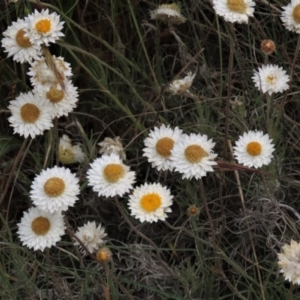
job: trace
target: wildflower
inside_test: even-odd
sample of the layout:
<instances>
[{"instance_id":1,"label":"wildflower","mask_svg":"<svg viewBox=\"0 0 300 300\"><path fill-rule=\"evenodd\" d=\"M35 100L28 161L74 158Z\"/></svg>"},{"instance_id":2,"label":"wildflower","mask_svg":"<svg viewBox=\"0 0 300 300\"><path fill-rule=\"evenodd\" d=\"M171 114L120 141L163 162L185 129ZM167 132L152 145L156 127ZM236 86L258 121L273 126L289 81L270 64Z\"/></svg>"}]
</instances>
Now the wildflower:
<instances>
[{"instance_id":1,"label":"wildflower","mask_svg":"<svg viewBox=\"0 0 300 300\"><path fill-rule=\"evenodd\" d=\"M53 64L51 68L49 68L44 57L31 63L31 67L29 68L30 72L26 73L30 76L30 80L33 86L37 86L36 89L49 89L53 86L60 87L60 82L65 82L68 77L72 76L72 72L69 63L65 62L62 57L57 57L53 55L52 58L52 64Z\"/></svg>"},{"instance_id":2,"label":"wildflower","mask_svg":"<svg viewBox=\"0 0 300 300\"><path fill-rule=\"evenodd\" d=\"M300 244L293 240L292 239L290 245L286 244L282 247L283 253L278 253L279 262L278 262L280 269L281 267L280 273L284 273L284 277L285 279L294 283L300 284Z\"/></svg>"},{"instance_id":3,"label":"wildflower","mask_svg":"<svg viewBox=\"0 0 300 300\"><path fill-rule=\"evenodd\" d=\"M107 137L101 142L97 144L101 147L98 153L108 155L112 153L119 155L121 159L125 160L126 159L126 155L122 144L119 136L118 136L113 139L108 137Z\"/></svg>"},{"instance_id":4,"label":"wildflower","mask_svg":"<svg viewBox=\"0 0 300 300\"><path fill-rule=\"evenodd\" d=\"M174 95L181 95L185 93L191 86L193 82L194 78L196 74L188 73L189 74L182 79L177 79L172 81L169 86L167 90L169 92L173 94Z\"/></svg>"},{"instance_id":5,"label":"wildflower","mask_svg":"<svg viewBox=\"0 0 300 300\"><path fill-rule=\"evenodd\" d=\"M171 159L176 171L180 172L183 176L183 178L189 179L193 177L198 179L206 175L207 172L212 172L213 170L212 166L217 164L213 159L217 157L217 154L213 154L212 149L215 144L205 135L195 134L193 133L189 135L184 134L174 146Z\"/></svg>"},{"instance_id":6,"label":"wildflower","mask_svg":"<svg viewBox=\"0 0 300 300\"><path fill-rule=\"evenodd\" d=\"M159 171L162 170L171 170L172 172L173 167L171 159L171 152L175 144L181 136L182 132L178 127L172 129L162 124L161 128L155 127L153 131L151 131L148 137L144 140L145 147L143 150L144 154L143 156L147 157L149 162L152 164L152 167L156 167Z\"/></svg>"},{"instance_id":7,"label":"wildflower","mask_svg":"<svg viewBox=\"0 0 300 300\"><path fill-rule=\"evenodd\" d=\"M170 190L163 186L159 183L151 183L149 184L145 183L145 184L134 189L132 193L129 198L129 208L131 211L131 215L138 219L142 222L146 221L151 223L160 220L165 220L167 216L166 212L167 213L172 211L170 207L173 201L172 200L173 196L170 194Z\"/></svg>"},{"instance_id":8,"label":"wildflower","mask_svg":"<svg viewBox=\"0 0 300 300\"><path fill-rule=\"evenodd\" d=\"M129 171L129 167L124 164L119 156L113 153L109 155L104 155L100 158L96 159L93 163L90 164L90 168L87 172L88 185L92 186L93 190L98 193L99 196L102 195L106 197L121 196L128 192L132 189L132 185L135 181L135 172Z\"/></svg>"},{"instance_id":9,"label":"wildflower","mask_svg":"<svg viewBox=\"0 0 300 300\"><path fill-rule=\"evenodd\" d=\"M196 205L192 205L188 207L187 212L188 216L191 217L195 217L199 215L200 214L200 210Z\"/></svg>"},{"instance_id":10,"label":"wildflower","mask_svg":"<svg viewBox=\"0 0 300 300\"><path fill-rule=\"evenodd\" d=\"M263 65L262 67L257 70L259 71L254 71L254 75L252 78L256 87L264 93L268 92L269 96L273 93L283 92L284 91L289 88L288 81L289 81L289 77L284 70L276 65Z\"/></svg>"},{"instance_id":11,"label":"wildflower","mask_svg":"<svg viewBox=\"0 0 300 300\"><path fill-rule=\"evenodd\" d=\"M67 135L63 135L59 142L59 161L64 164L80 163L84 162L86 157L79 145L72 145L71 140Z\"/></svg>"},{"instance_id":12,"label":"wildflower","mask_svg":"<svg viewBox=\"0 0 300 300\"><path fill-rule=\"evenodd\" d=\"M286 6L282 7L283 11L281 17L283 24L287 29L293 32L300 34L300 0L292 0L291 3Z\"/></svg>"},{"instance_id":13,"label":"wildflower","mask_svg":"<svg viewBox=\"0 0 300 300\"><path fill-rule=\"evenodd\" d=\"M15 100L10 101L8 108L11 112L12 116L7 119L12 124L10 124L14 129L14 133L18 133L26 138L30 135L32 139L37 135L43 134L43 131L49 129L53 126L52 119L52 111L50 106L45 99L38 97L34 94L31 91L26 94L21 93Z\"/></svg>"},{"instance_id":14,"label":"wildflower","mask_svg":"<svg viewBox=\"0 0 300 300\"><path fill-rule=\"evenodd\" d=\"M263 165L267 165L271 162L271 158L273 157L272 153L274 150L274 145L271 143L273 139L270 139L268 134L264 135L262 131L250 131L243 134L236 143L236 146L234 146L234 155L240 164L243 164L244 166L251 167L259 168Z\"/></svg>"},{"instance_id":15,"label":"wildflower","mask_svg":"<svg viewBox=\"0 0 300 300\"><path fill-rule=\"evenodd\" d=\"M109 263L107 262L111 261L112 255L112 253L109 248L105 247L100 248L97 252L96 255L96 256L99 262L104 263Z\"/></svg>"},{"instance_id":16,"label":"wildflower","mask_svg":"<svg viewBox=\"0 0 300 300\"><path fill-rule=\"evenodd\" d=\"M45 169L40 174L36 176L31 186L30 197L34 204L39 208L45 211L53 213L53 212L66 210L69 206L73 206L76 200L78 200L79 188L79 181L74 174L71 173L70 170L63 167L56 167Z\"/></svg>"},{"instance_id":17,"label":"wildflower","mask_svg":"<svg viewBox=\"0 0 300 300\"><path fill-rule=\"evenodd\" d=\"M102 228L100 223L97 228L96 225L95 221L91 222L88 221L84 226L78 228L78 232L77 230L76 235L78 237L88 250L88 251L92 253L99 248L99 246L103 244L104 242L103 238L104 238L108 235L104 232L104 228ZM79 241L75 241L74 245L80 245Z\"/></svg>"},{"instance_id":18,"label":"wildflower","mask_svg":"<svg viewBox=\"0 0 300 300\"><path fill-rule=\"evenodd\" d=\"M12 22L12 25L8 27L6 31L3 32L4 37L2 40L2 45L5 49L4 52L8 52L8 57L13 56L14 61L22 63L26 62L30 62L35 59L39 59L42 54L40 45L35 44L30 42L29 38L26 35L26 28L27 24L24 20L18 19L17 22Z\"/></svg>"},{"instance_id":19,"label":"wildflower","mask_svg":"<svg viewBox=\"0 0 300 300\"><path fill-rule=\"evenodd\" d=\"M64 84L64 90L60 86L54 85L50 87L44 88L40 85L36 86L34 90L35 92L48 100L52 108L53 113L52 118L56 117L67 116L76 106L78 100L78 96L77 87L74 86L70 80L66 80Z\"/></svg>"},{"instance_id":20,"label":"wildflower","mask_svg":"<svg viewBox=\"0 0 300 300\"><path fill-rule=\"evenodd\" d=\"M44 251L47 246L49 248L54 245L61 240L61 237L64 233L65 227L62 214L59 212L52 214L39 209L34 207L30 207L28 212L24 212L24 214L19 224L17 233L22 243L29 248L33 248L35 251L38 250Z\"/></svg>"},{"instance_id":21,"label":"wildflower","mask_svg":"<svg viewBox=\"0 0 300 300\"><path fill-rule=\"evenodd\" d=\"M261 42L261 48L262 52L266 55L271 55L276 49L276 47L274 41L266 39Z\"/></svg>"},{"instance_id":22,"label":"wildflower","mask_svg":"<svg viewBox=\"0 0 300 300\"><path fill-rule=\"evenodd\" d=\"M60 18L58 14L54 12L54 13L49 14L49 9L43 10L39 13L36 9L32 14L28 15L25 19L28 25L27 30L27 35L31 43L39 45L44 44L49 47L49 43L53 43L57 40L64 35L61 31L63 27L64 22L60 22Z\"/></svg>"},{"instance_id":23,"label":"wildflower","mask_svg":"<svg viewBox=\"0 0 300 300\"><path fill-rule=\"evenodd\" d=\"M150 15L151 19L161 21L170 24L180 24L185 22L186 18L182 15L180 11L180 7L177 4L174 3L170 4L165 4L159 5L157 9L150 11Z\"/></svg>"},{"instance_id":24,"label":"wildflower","mask_svg":"<svg viewBox=\"0 0 300 300\"><path fill-rule=\"evenodd\" d=\"M255 2L251 0L213 0L213 5L215 10L217 14L223 17L224 17L225 21L231 22L233 23L237 22L238 23L248 23L248 18L253 16L254 10Z\"/></svg>"}]
</instances>

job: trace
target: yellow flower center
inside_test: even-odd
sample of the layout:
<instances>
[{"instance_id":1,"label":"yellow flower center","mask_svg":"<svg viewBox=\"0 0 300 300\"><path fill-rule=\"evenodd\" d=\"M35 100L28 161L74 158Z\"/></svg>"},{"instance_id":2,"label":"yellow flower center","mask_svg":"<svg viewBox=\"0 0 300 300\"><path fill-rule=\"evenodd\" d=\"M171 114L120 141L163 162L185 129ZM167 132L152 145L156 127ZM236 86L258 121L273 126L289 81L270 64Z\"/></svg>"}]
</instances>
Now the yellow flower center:
<instances>
[{"instance_id":1,"label":"yellow flower center","mask_svg":"<svg viewBox=\"0 0 300 300\"><path fill-rule=\"evenodd\" d=\"M104 169L103 173L106 180L111 183L117 182L120 178L122 178L125 172L124 168L122 165L118 164L108 164Z\"/></svg>"},{"instance_id":2,"label":"yellow flower center","mask_svg":"<svg viewBox=\"0 0 300 300\"><path fill-rule=\"evenodd\" d=\"M171 150L172 150L174 145L174 141L170 138L166 137L159 139L156 144L155 148L156 148L157 153L164 157L169 157L171 154Z\"/></svg>"},{"instance_id":3,"label":"yellow flower center","mask_svg":"<svg viewBox=\"0 0 300 300\"><path fill-rule=\"evenodd\" d=\"M39 21L35 24L35 28L39 33L44 34L49 32L51 28L51 21L48 19L43 19Z\"/></svg>"},{"instance_id":4,"label":"yellow flower center","mask_svg":"<svg viewBox=\"0 0 300 300\"><path fill-rule=\"evenodd\" d=\"M208 156L208 154L201 146L197 145L190 145L185 149L184 154L186 158L189 162L194 163L200 162L203 158L203 157Z\"/></svg>"},{"instance_id":5,"label":"yellow flower center","mask_svg":"<svg viewBox=\"0 0 300 300\"><path fill-rule=\"evenodd\" d=\"M15 38L16 42L18 45L19 46L23 48L28 48L32 46L32 45L28 37L25 36L26 32L24 29L20 29L17 33Z\"/></svg>"},{"instance_id":6,"label":"yellow flower center","mask_svg":"<svg viewBox=\"0 0 300 300\"><path fill-rule=\"evenodd\" d=\"M292 16L293 14L293 18L296 23L300 23L300 4L298 4L294 7L293 11Z\"/></svg>"},{"instance_id":7,"label":"yellow flower center","mask_svg":"<svg viewBox=\"0 0 300 300\"><path fill-rule=\"evenodd\" d=\"M247 149L246 147L248 154L250 154L252 156L256 156L260 154L262 150L261 144L257 142L251 142L247 145Z\"/></svg>"},{"instance_id":8,"label":"yellow flower center","mask_svg":"<svg viewBox=\"0 0 300 300\"><path fill-rule=\"evenodd\" d=\"M36 235L45 235L50 229L51 225L49 219L45 217L39 216L33 220L31 224L31 228Z\"/></svg>"},{"instance_id":9,"label":"yellow flower center","mask_svg":"<svg viewBox=\"0 0 300 300\"><path fill-rule=\"evenodd\" d=\"M40 110L36 105L29 103L27 103L23 105L20 110L20 114L22 119L25 123L33 123L39 118L40 114Z\"/></svg>"},{"instance_id":10,"label":"yellow flower center","mask_svg":"<svg viewBox=\"0 0 300 300\"><path fill-rule=\"evenodd\" d=\"M57 103L61 101L64 97L64 91L62 90L60 90L53 86L51 86L51 87L47 93L46 94L47 99L51 102L53 103Z\"/></svg>"},{"instance_id":11,"label":"yellow flower center","mask_svg":"<svg viewBox=\"0 0 300 300\"><path fill-rule=\"evenodd\" d=\"M267 82L272 85L276 84L277 78L275 75L269 75L267 78Z\"/></svg>"},{"instance_id":12,"label":"yellow flower center","mask_svg":"<svg viewBox=\"0 0 300 300\"><path fill-rule=\"evenodd\" d=\"M232 11L238 13L246 13L247 7L244 1L242 0L227 0L227 6L231 12Z\"/></svg>"},{"instance_id":13,"label":"yellow flower center","mask_svg":"<svg viewBox=\"0 0 300 300\"><path fill-rule=\"evenodd\" d=\"M57 197L61 195L64 191L65 189L65 185L64 181L60 178L56 177L51 177L53 178L48 179L44 185L44 190L46 194L50 197Z\"/></svg>"},{"instance_id":14,"label":"yellow flower center","mask_svg":"<svg viewBox=\"0 0 300 300\"><path fill-rule=\"evenodd\" d=\"M71 148L61 147L60 145L59 150L59 161L64 164L71 164L75 162L75 155Z\"/></svg>"},{"instance_id":15,"label":"yellow flower center","mask_svg":"<svg viewBox=\"0 0 300 300\"><path fill-rule=\"evenodd\" d=\"M144 195L141 199L140 203L142 208L146 211L148 212L152 212L156 210L160 207L162 203L161 201L161 197L156 193L151 193Z\"/></svg>"}]
</instances>

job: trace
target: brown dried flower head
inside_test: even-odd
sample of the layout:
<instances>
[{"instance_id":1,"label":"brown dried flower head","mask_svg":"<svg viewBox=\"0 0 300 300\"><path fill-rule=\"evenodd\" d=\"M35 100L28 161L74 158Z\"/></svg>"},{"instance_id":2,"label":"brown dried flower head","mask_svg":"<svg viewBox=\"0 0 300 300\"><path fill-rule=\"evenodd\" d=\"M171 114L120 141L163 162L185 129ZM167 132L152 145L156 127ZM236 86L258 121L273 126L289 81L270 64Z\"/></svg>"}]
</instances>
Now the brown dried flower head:
<instances>
[{"instance_id":1,"label":"brown dried flower head","mask_svg":"<svg viewBox=\"0 0 300 300\"><path fill-rule=\"evenodd\" d=\"M261 42L261 48L262 52L266 55L271 55L276 49L276 47L274 41L266 39Z\"/></svg>"}]
</instances>

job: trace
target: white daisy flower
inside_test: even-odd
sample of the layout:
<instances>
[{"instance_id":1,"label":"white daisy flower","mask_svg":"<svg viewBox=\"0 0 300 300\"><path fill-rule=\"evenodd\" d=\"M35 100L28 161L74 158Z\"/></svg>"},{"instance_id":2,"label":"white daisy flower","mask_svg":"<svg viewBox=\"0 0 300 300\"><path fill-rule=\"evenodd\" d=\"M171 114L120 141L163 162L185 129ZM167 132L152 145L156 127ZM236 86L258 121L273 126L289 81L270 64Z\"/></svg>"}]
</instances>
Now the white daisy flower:
<instances>
[{"instance_id":1,"label":"white daisy flower","mask_svg":"<svg viewBox=\"0 0 300 300\"><path fill-rule=\"evenodd\" d=\"M283 92L289 88L288 81L289 83L289 77L284 70L276 65L264 65L256 71L254 69L254 75L252 78L256 87L264 93L268 92L269 96L273 93Z\"/></svg>"},{"instance_id":2,"label":"white daisy flower","mask_svg":"<svg viewBox=\"0 0 300 300\"><path fill-rule=\"evenodd\" d=\"M146 221L151 223L160 220L165 220L168 212L172 212L170 207L173 202L173 197L170 192L170 190L163 186L159 183L151 183L149 184L145 183L145 184L134 189L132 193L129 198L129 208L131 211L131 215L138 219L142 222Z\"/></svg>"},{"instance_id":3,"label":"white daisy flower","mask_svg":"<svg viewBox=\"0 0 300 300\"><path fill-rule=\"evenodd\" d=\"M35 251L38 250L44 251L47 246L49 248L54 245L61 240L61 237L64 233L65 227L62 214L59 212L52 214L39 209L34 207L30 207L28 212L24 212L24 214L19 224L17 233L23 245L25 245L29 248L33 248Z\"/></svg>"},{"instance_id":4,"label":"white daisy flower","mask_svg":"<svg viewBox=\"0 0 300 300\"><path fill-rule=\"evenodd\" d=\"M112 153L114 153L120 156L121 159L125 160L126 158L126 154L125 152L119 136L118 136L113 139L108 137L107 137L101 142L97 144L101 147L99 151L100 154L104 154L108 155Z\"/></svg>"},{"instance_id":5,"label":"white daisy flower","mask_svg":"<svg viewBox=\"0 0 300 300\"><path fill-rule=\"evenodd\" d=\"M67 135L63 135L61 139L60 137L59 144L59 160L62 164L66 164L81 163L85 161L86 157L81 148L78 144L73 146L71 140Z\"/></svg>"},{"instance_id":6,"label":"white daisy flower","mask_svg":"<svg viewBox=\"0 0 300 300\"><path fill-rule=\"evenodd\" d=\"M282 7L283 11L284 10L282 13L281 19L285 27L289 30L297 33L300 34L300 0L292 0L291 3L286 6Z\"/></svg>"},{"instance_id":7,"label":"white daisy flower","mask_svg":"<svg viewBox=\"0 0 300 300\"><path fill-rule=\"evenodd\" d=\"M57 40L64 35L61 31L63 27L64 22L60 22L60 16L54 12L50 14L48 9L44 10L44 9L39 13L36 9L33 14L28 15L25 19L28 25L27 30L27 34L32 44L36 44L39 45L44 44L49 47L49 43L53 43Z\"/></svg>"},{"instance_id":8,"label":"white daisy flower","mask_svg":"<svg viewBox=\"0 0 300 300\"><path fill-rule=\"evenodd\" d=\"M167 90L169 92L175 95L181 95L185 93L191 86L193 82L194 78L196 74L188 73L189 74L182 79L177 79L172 81L169 86Z\"/></svg>"},{"instance_id":9,"label":"white daisy flower","mask_svg":"<svg viewBox=\"0 0 300 300\"><path fill-rule=\"evenodd\" d=\"M29 38L26 35L25 37L27 24L24 20L18 19L17 22L12 22L12 25L7 28L7 30L3 32L4 37L2 40L2 46L6 49L3 51L8 53L8 57L13 56L14 61L22 63L26 62L30 62L34 59L38 59L42 54L40 45L35 44L30 42Z\"/></svg>"},{"instance_id":10,"label":"white daisy flower","mask_svg":"<svg viewBox=\"0 0 300 300\"><path fill-rule=\"evenodd\" d=\"M66 82L67 77L72 76L72 72L69 63L65 62L62 57L57 57L53 55L52 58L52 63L56 69L56 73L50 68L48 66L44 58L35 61L31 64L31 68L29 68L30 72L26 73L31 77L30 80L33 86L36 86L37 89L49 89L53 86L60 87L60 81Z\"/></svg>"},{"instance_id":11,"label":"white daisy flower","mask_svg":"<svg viewBox=\"0 0 300 300\"><path fill-rule=\"evenodd\" d=\"M217 164L213 159L217 158L217 154L213 154L212 149L215 144L205 135L195 134L193 133L189 135L183 134L176 144L174 146L171 157L175 170L183 174L183 178L189 179L193 177L198 179L206 175L207 172L213 172L212 166Z\"/></svg>"},{"instance_id":12,"label":"white daisy flower","mask_svg":"<svg viewBox=\"0 0 300 300\"><path fill-rule=\"evenodd\" d=\"M93 191L98 192L98 196L102 195L106 197L121 196L128 192L132 189L132 185L135 181L135 172L129 170L128 166L124 165L120 157L113 153L109 155L103 155L101 158L97 158L94 162L90 164L90 168L87 172L88 185L93 187Z\"/></svg>"},{"instance_id":13,"label":"white daisy flower","mask_svg":"<svg viewBox=\"0 0 300 300\"><path fill-rule=\"evenodd\" d=\"M285 279L295 284L300 284L300 244L293 240L291 240L291 244L290 245L286 244L282 247L283 253L278 253L278 257L279 259L278 263L280 268L281 268L280 272L283 273Z\"/></svg>"},{"instance_id":14,"label":"white daisy flower","mask_svg":"<svg viewBox=\"0 0 300 300\"><path fill-rule=\"evenodd\" d=\"M73 206L78 199L77 195L80 193L79 186L79 181L74 174L71 173L70 170L62 167L53 166L55 167L43 170L40 174L36 176L31 186L30 197L34 204L39 208L45 211L53 213L54 212L67 210L69 206Z\"/></svg>"},{"instance_id":15,"label":"white daisy flower","mask_svg":"<svg viewBox=\"0 0 300 300\"><path fill-rule=\"evenodd\" d=\"M103 237L104 238L108 235L104 232L104 228L101 227L101 223L97 228L95 221L91 222L89 220L86 224L81 227L79 227L77 232L75 233L76 235L91 253L99 249L100 245L104 243ZM80 243L77 241L75 241L74 245L80 246Z\"/></svg>"},{"instance_id":16,"label":"white daisy flower","mask_svg":"<svg viewBox=\"0 0 300 300\"><path fill-rule=\"evenodd\" d=\"M8 107L12 114L13 115L7 119L11 123L10 126L14 127L14 132L24 136L26 138L30 135L32 139L37 135L43 134L43 131L49 129L53 127L52 118L52 111L50 106L46 99L37 96L31 92L26 93L28 94L20 94L15 100L11 101Z\"/></svg>"},{"instance_id":17,"label":"white daisy flower","mask_svg":"<svg viewBox=\"0 0 300 300\"><path fill-rule=\"evenodd\" d=\"M249 17L253 17L255 2L251 0L213 0L213 5L215 10L218 15L224 17L225 21L235 23L235 22L240 23L248 23L248 19Z\"/></svg>"},{"instance_id":18,"label":"white daisy flower","mask_svg":"<svg viewBox=\"0 0 300 300\"><path fill-rule=\"evenodd\" d=\"M273 157L272 153L274 150L274 145L271 143L273 139L270 139L268 134L264 135L262 131L250 131L244 133L239 139L234 147L234 155L239 163L245 165L243 166L259 168L263 165L267 165L271 162L271 158Z\"/></svg>"},{"instance_id":19,"label":"white daisy flower","mask_svg":"<svg viewBox=\"0 0 300 300\"><path fill-rule=\"evenodd\" d=\"M151 19L156 20L162 21L166 23L173 24L180 24L185 22L186 18L182 15L180 11L180 7L177 4L174 3L170 4L165 4L159 5L157 9L150 11L150 15Z\"/></svg>"},{"instance_id":20,"label":"white daisy flower","mask_svg":"<svg viewBox=\"0 0 300 300\"><path fill-rule=\"evenodd\" d=\"M163 124L160 128L156 127L154 129L144 141L145 147L143 150L144 153L143 156L147 157L149 162L152 164L152 167L156 167L159 171L162 170L173 170L173 165L171 160L172 150L174 146L182 134L182 130L177 127L173 129L167 127Z\"/></svg>"},{"instance_id":21,"label":"white daisy flower","mask_svg":"<svg viewBox=\"0 0 300 300\"><path fill-rule=\"evenodd\" d=\"M77 87L74 86L70 80L66 80L64 84L64 90L59 86L55 85L48 88L42 88L40 85L35 87L34 92L39 94L44 98L48 99L51 105L53 113L52 118L56 117L67 116L77 105L78 100L78 96Z\"/></svg>"}]
</instances>

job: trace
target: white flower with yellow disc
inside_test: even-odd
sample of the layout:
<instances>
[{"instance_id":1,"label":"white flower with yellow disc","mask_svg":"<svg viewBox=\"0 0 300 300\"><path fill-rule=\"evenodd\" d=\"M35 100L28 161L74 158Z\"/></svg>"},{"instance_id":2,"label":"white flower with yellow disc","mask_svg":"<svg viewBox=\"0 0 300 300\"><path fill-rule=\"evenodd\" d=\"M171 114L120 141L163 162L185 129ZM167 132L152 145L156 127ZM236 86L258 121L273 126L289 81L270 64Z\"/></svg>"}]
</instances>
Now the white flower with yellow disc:
<instances>
[{"instance_id":1,"label":"white flower with yellow disc","mask_svg":"<svg viewBox=\"0 0 300 300\"><path fill-rule=\"evenodd\" d=\"M159 170L172 170L173 168L172 162L171 160L172 150L174 146L178 140L181 136L182 130L177 127L173 129L163 124L159 128L155 127L149 134L149 135L144 141L145 147L143 150L144 153L143 156L147 157L149 162L152 164L152 167L156 167Z\"/></svg>"},{"instance_id":2,"label":"white flower with yellow disc","mask_svg":"<svg viewBox=\"0 0 300 300\"><path fill-rule=\"evenodd\" d=\"M245 166L258 168L264 165L268 165L271 161L272 156L273 157L272 153L274 150L274 145L271 143L273 139L270 139L268 134L264 135L262 131L250 131L245 133L239 137L238 141L236 142L236 146L233 147L234 151L234 155L239 163Z\"/></svg>"},{"instance_id":3,"label":"white flower with yellow disc","mask_svg":"<svg viewBox=\"0 0 300 300\"><path fill-rule=\"evenodd\" d=\"M235 23L235 22L240 23L248 23L248 18L253 16L254 10L255 2L251 0L213 0L213 6L217 14L223 17L224 17L225 21Z\"/></svg>"},{"instance_id":4,"label":"white flower with yellow disc","mask_svg":"<svg viewBox=\"0 0 300 300\"><path fill-rule=\"evenodd\" d=\"M212 152L212 148L214 147L215 143L213 143L211 139L209 141L206 135L195 134L193 133L189 135L184 134L175 145L172 151L172 162L175 170L182 174L184 178L190 179L194 177L194 178L198 179L206 175L207 172L213 172L212 166L218 164L213 160L218 156Z\"/></svg>"},{"instance_id":5,"label":"white flower with yellow disc","mask_svg":"<svg viewBox=\"0 0 300 300\"><path fill-rule=\"evenodd\" d=\"M29 248L33 248L34 251L39 250L44 251L45 248L49 248L54 245L61 240L61 237L64 233L65 227L62 214L59 212L53 214L39 209L35 207L31 207L27 212L25 212L19 224L17 233L23 245L27 246Z\"/></svg>"},{"instance_id":6,"label":"white flower with yellow disc","mask_svg":"<svg viewBox=\"0 0 300 300\"><path fill-rule=\"evenodd\" d=\"M285 27L289 30L297 33L300 34L300 0L293 0L286 6L282 7L283 11L282 14L281 19Z\"/></svg>"},{"instance_id":7,"label":"white flower with yellow disc","mask_svg":"<svg viewBox=\"0 0 300 300\"><path fill-rule=\"evenodd\" d=\"M76 108L78 100L78 96L77 87L74 86L71 81L67 80L64 83L64 90L58 85L51 86L50 88L41 88L38 85L34 90L34 92L37 93L48 100L52 108L53 115L52 116L53 118L56 117L66 116Z\"/></svg>"},{"instance_id":8,"label":"white flower with yellow disc","mask_svg":"<svg viewBox=\"0 0 300 300\"><path fill-rule=\"evenodd\" d=\"M98 158L92 163L90 164L90 168L87 172L88 185L93 187L93 191L97 192L99 196L111 197L116 196L122 196L126 193L131 189L132 189L132 185L135 181L135 172L129 170L129 167L125 165L119 155L113 153L109 155L102 155L102 157Z\"/></svg>"},{"instance_id":9,"label":"white flower with yellow disc","mask_svg":"<svg viewBox=\"0 0 300 300\"><path fill-rule=\"evenodd\" d=\"M31 199L36 206L41 209L48 212L52 213L58 211L63 211L68 209L68 207L73 206L78 199L77 195L80 193L79 186L79 181L73 173L68 169L63 167L59 167L55 166L55 167L44 170L38 175L37 175L32 183L31 188L30 195Z\"/></svg>"},{"instance_id":10,"label":"white flower with yellow disc","mask_svg":"<svg viewBox=\"0 0 300 300\"><path fill-rule=\"evenodd\" d=\"M50 14L48 9L44 10L44 8L40 13L36 10L31 14L26 17L25 20L28 24L27 29L27 35L30 40L32 44L36 44L39 45L44 44L49 47L49 43L53 43L57 40L64 35L61 31L63 27L64 22L60 22L60 16L54 12Z\"/></svg>"},{"instance_id":11,"label":"white flower with yellow disc","mask_svg":"<svg viewBox=\"0 0 300 300\"><path fill-rule=\"evenodd\" d=\"M14 127L14 132L24 136L26 138L30 135L32 139L37 135L43 134L44 130L47 130L53 127L52 118L52 109L47 100L36 95L29 91L26 95L21 93L15 100L10 101L8 108L11 112L12 116L7 119L11 123L10 126Z\"/></svg>"},{"instance_id":12,"label":"white flower with yellow disc","mask_svg":"<svg viewBox=\"0 0 300 300\"><path fill-rule=\"evenodd\" d=\"M6 31L3 32L4 37L2 40L2 46L6 49L3 51L8 53L8 57L13 56L14 61L22 63L26 62L30 62L37 59L42 55L41 50L41 46L34 43L31 43L29 39L26 35L26 30L27 24L24 20L18 19L17 22L12 22L12 25L8 27Z\"/></svg>"},{"instance_id":13,"label":"white flower with yellow disc","mask_svg":"<svg viewBox=\"0 0 300 300\"><path fill-rule=\"evenodd\" d=\"M167 213L172 212L171 206L173 202L173 197L170 192L170 190L163 186L159 183L151 183L149 184L145 183L145 184L134 189L132 193L129 198L129 208L131 211L131 215L138 219L142 222L146 221L151 223L160 220L165 220L167 216L166 212Z\"/></svg>"}]
</instances>

